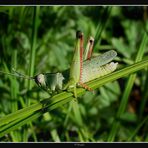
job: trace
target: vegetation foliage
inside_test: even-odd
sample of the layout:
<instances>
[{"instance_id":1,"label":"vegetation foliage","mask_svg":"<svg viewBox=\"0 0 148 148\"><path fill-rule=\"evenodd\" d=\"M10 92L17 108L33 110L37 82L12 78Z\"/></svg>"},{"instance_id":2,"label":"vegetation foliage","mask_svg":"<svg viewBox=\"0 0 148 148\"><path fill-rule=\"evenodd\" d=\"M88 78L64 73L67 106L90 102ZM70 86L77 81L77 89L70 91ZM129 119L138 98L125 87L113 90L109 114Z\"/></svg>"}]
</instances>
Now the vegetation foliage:
<instances>
[{"instance_id":1,"label":"vegetation foliage","mask_svg":"<svg viewBox=\"0 0 148 148\"><path fill-rule=\"evenodd\" d=\"M73 93L64 91L51 97L48 93L38 87L34 81L14 77L0 72L0 141L11 142L79 142L125 142L129 141L140 142L148 142L148 133L148 109L147 105L148 95L148 74L147 70L148 64L148 36L147 7L143 6L132 7L110 6L38 6L34 7L30 6L1 6L0 9L0 50L0 71L11 73L13 68L26 75L34 76L40 73L48 73L61 72L70 68L71 61L73 56L75 41L75 34L78 29L84 33L85 43L90 35L95 37L95 43L93 55L103 53L108 50L113 49L117 51L118 55L115 59L119 64L117 70L110 74L89 82L88 85L94 89L94 93L86 91L82 88L77 88L78 98L78 102L73 99Z\"/></svg>"}]
</instances>

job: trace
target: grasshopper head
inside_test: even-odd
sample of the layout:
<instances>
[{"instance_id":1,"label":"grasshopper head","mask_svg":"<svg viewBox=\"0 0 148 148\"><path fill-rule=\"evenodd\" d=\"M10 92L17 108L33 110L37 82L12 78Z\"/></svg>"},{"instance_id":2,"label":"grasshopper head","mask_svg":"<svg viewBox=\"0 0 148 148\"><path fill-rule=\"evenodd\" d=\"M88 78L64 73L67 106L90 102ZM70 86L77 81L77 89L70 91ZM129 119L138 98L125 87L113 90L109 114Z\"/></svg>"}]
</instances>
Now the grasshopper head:
<instances>
[{"instance_id":1,"label":"grasshopper head","mask_svg":"<svg viewBox=\"0 0 148 148\"><path fill-rule=\"evenodd\" d=\"M45 78L44 74L37 74L39 75L35 76L35 82L41 87L46 87Z\"/></svg>"}]
</instances>

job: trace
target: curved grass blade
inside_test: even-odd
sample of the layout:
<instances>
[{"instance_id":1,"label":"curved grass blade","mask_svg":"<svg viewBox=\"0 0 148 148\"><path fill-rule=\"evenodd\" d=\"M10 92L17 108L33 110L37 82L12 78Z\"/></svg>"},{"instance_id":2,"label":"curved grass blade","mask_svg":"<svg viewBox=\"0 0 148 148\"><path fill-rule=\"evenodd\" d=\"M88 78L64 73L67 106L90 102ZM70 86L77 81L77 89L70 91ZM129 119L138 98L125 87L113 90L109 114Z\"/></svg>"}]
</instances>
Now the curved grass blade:
<instances>
[{"instance_id":1,"label":"curved grass blade","mask_svg":"<svg viewBox=\"0 0 148 148\"><path fill-rule=\"evenodd\" d=\"M116 118L119 119L120 117L124 112L126 108L128 101L128 99L132 89L136 76L136 74L132 74L132 76L131 74L127 82L126 87L124 91L123 96L122 96L120 105L116 115ZM145 33L138 52L137 55L135 62L137 62L141 61L142 58L144 54L145 47L147 43L147 34ZM116 133L117 133L120 123L119 125L119 121L114 121L112 125L111 131L108 138L108 141L114 141Z\"/></svg>"},{"instance_id":2,"label":"curved grass blade","mask_svg":"<svg viewBox=\"0 0 148 148\"><path fill-rule=\"evenodd\" d=\"M21 126L28 123L29 122L34 120L40 116L45 112L49 111L50 111L61 106L66 103L74 99L72 96L73 96L73 93L69 92L63 92L59 94L52 97L53 98L46 99L38 103L25 108L17 111L6 116L0 119L0 131L3 129L3 132L0 132L0 133L0 137L4 136L4 134L8 133L13 130L16 129ZM117 79L135 72L148 66L148 56L147 59L137 63L131 65L123 69L112 73L87 83L88 86L94 89L98 88L106 83L113 81ZM77 92L78 96L82 95L86 90L82 88L77 88ZM8 131L8 124L13 121L14 123L15 129L12 125L10 126ZM19 117L21 120L23 121L19 121ZM5 128L7 131L7 132L4 130ZM41 109L43 110L41 111L39 111Z\"/></svg>"}]
</instances>

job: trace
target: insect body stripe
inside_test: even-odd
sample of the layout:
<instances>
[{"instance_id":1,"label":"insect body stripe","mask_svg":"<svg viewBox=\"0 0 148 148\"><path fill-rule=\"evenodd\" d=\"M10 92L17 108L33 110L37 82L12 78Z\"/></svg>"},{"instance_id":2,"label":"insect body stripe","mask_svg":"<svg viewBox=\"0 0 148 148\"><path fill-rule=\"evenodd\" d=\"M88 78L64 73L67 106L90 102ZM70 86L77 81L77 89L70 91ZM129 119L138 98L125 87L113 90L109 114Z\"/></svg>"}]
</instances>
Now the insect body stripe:
<instances>
[{"instance_id":1,"label":"insect body stripe","mask_svg":"<svg viewBox=\"0 0 148 148\"><path fill-rule=\"evenodd\" d=\"M81 82L82 77L83 63L83 54L84 50L83 45L83 35L80 40L80 80L79 81Z\"/></svg>"}]
</instances>

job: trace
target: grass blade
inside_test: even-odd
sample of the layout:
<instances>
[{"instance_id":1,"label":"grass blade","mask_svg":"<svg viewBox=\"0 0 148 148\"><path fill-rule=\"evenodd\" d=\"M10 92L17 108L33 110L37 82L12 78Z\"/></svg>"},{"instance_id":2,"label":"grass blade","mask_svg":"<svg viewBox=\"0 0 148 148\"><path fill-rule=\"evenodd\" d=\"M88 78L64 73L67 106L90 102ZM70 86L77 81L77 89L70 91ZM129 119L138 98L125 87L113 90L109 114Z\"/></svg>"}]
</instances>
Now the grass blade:
<instances>
[{"instance_id":1,"label":"grass blade","mask_svg":"<svg viewBox=\"0 0 148 148\"><path fill-rule=\"evenodd\" d=\"M36 113L37 110L38 112L41 108L44 112L50 111L61 106L66 103L69 102L75 98L71 97L73 96L73 93L67 92L63 92L59 94L52 97L53 98L46 99L40 102L41 103L34 104L30 106L17 111L6 116L0 119L1 120L0 125L0 130L6 126L11 122L19 119L20 118L24 117L26 120L21 121L24 123L19 122L15 128L12 127L12 130L10 127L9 131L11 131L29 122L30 121L32 121L37 118L43 114L41 111ZM148 66L148 57L147 59L137 63L133 64L132 65L125 68L112 73L102 77L102 78L97 79L87 83L88 86L94 89L98 88L106 83L113 81L124 76L132 73L144 68ZM82 95L86 90L82 88L77 88L77 92L78 96ZM0 132L1 136L5 135ZM4 130L3 133L6 133ZM28 115L28 119L27 117Z\"/></svg>"},{"instance_id":2,"label":"grass blade","mask_svg":"<svg viewBox=\"0 0 148 148\"><path fill-rule=\"evenodd\" d=\"M128 139L127 141L131 141L132 139L140 129L143 125L144 124L145 124L147 120L148 122L148 115L137 127Z\"/></svg>"},{"instance_id":3,"label":"grass blade","mask_svg":"<svg viewBox=\"0 0 148 148\"><path fill-rule=\"evenodd\" d=\"M118 120L120 117L124 112L126 108L128 101L129 96L133 86L136 76L136 74L132 74L129 78L124 91L123 96L122 96L120 105L116 116ZM140 47L140 48L137 55L135 62L139 62L142 58L144 53L144 51L147 41L147 34L145 33L141 44ZM119 125L119 122L118 121L114 121L112 126L110 134L108 138L108 141L114 141L116 133L117 133Z\"/></svg>"},{"instance_id":4,"label":"grass blade","mask_svg":"<svg viewBox=\"0 0 148 148\"><path fill-rule=\"evenodd\" d=\"M112 8L113 7L108 6L110 7L107 7L105 8L101 18L102 21L99 21L96 31L95 37L94 40L95 38L94 45L94 50L97 43L100 44L101 39L101 35L107 23L107 21L110 15Z\"/></svg>"}]
</instances>

